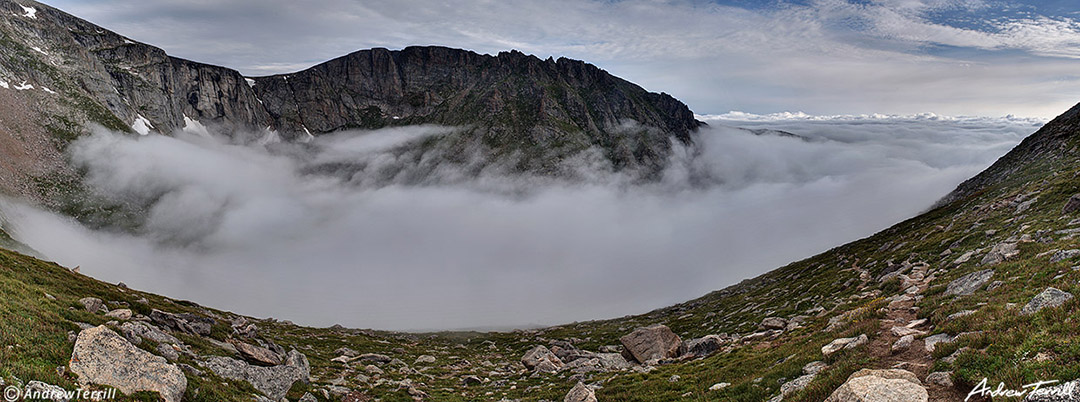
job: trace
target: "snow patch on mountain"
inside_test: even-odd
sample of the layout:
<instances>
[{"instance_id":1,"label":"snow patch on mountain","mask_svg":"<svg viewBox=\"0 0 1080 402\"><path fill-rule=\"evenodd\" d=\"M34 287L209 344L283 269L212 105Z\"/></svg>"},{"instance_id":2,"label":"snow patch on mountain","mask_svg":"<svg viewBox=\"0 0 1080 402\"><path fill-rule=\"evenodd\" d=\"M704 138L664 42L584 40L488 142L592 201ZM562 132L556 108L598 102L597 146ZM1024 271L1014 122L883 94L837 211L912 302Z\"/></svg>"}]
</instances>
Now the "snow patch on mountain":
<instances>
[{"instance_id":1,"label":"snow patch on mountain","mask_svg":"<svg viewBox=\"0 0 1080 402\"><path fill-rule=\"evenodd\" d=\"M153 128L154 128L150 121L140 114L138 114L134 122L132 123L131 128L135 131L141 135L148 135Z\"/></svg>"}]
</instances>

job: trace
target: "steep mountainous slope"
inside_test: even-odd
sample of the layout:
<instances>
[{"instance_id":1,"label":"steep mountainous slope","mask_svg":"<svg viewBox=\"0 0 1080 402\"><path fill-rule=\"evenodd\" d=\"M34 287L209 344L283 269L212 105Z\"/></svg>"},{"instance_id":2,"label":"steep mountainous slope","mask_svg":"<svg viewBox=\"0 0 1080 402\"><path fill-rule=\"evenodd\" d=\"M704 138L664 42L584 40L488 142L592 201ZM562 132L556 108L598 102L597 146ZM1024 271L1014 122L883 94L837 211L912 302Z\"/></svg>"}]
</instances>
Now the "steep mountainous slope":
<instances>
[{"instance_id":1,"label":"steep mountainous slope","mask_svg":"<svg viewBox=\"0 0 1080 402\"><path fill-rule=\"evenodd\" d=\"M275 319L257 319L94 280L72 269L0 249L0 382L23 391L54 388L120 389L119 400L239 401L244 400L360 401L589 400L612 401L853 401L857 388L896 389L913 400L963 400L984 379L1012 390L1039 381L1070 382L1060 398L1027 397L1029 401L1080 400L1080 284L1080 168L1080 104L1038 131L988 170L964 184L932 210L879 233L685 303L636 316L507 333L403 334L341 328L310 328ZM236 133L238 142L286 133L419 123L471 125L448 148L482 145L522 156L522 168L541 169L567 153L529 155L529 151L599 146L616 165L647 164L698 125L682 105L577 62L542 60L512 52L490 57L438 47L364 51L294 74L248 80L232 70L179 60L38 3L0 0L0 179L4 191L49 200L75 172L64 162L63 147L93 122L117 130L170 130L199 122ZM623 125L627 118L654 129ZM0 230L0 246L10 239Z\"/></svg>"},{"instance_id":2,"label":"steep mountainous slope","mask_svg":"<svg viewBox=\"0 0 1080 402\"><path fill-rule=\"evenodd\" d=\"M531 172L557 173L559 161L590 148L599 149L616 168L642 168L647 173L661 167L674 141L689 142L689 133L701 125L686 106L666 94L654 94L586 63L567 59L543 60L514 51L492 56L441 47L415 47L397 51L378 49L360 51L293 74L246 79L237 71L169 56L162 49L136 42L39 2L0 0L0 106L6 117L1 123L6 135L0 141L0 154L6 174L0 185L7 192L44 200L54 198L41 188L42 178L66 174L62 151L64 143L86 132L90 122L116 131L169 133L185 127L201 133L206 126L231 136L237 141L303 141L314 135L352 128L376 128L394 125L433 124L460 126L463 131L446 139L445 153L453 156L465 150L484 153Z\"/></svg>"},{"instance_id":3,"label":"steep mountainous slope","mask_svg":"<svg viewBox=\"0 0 1080 402\"><path fill-rule=\"evenodd\" d=\"M1054 389L1062 397L1027 396L1026 402L1080 399L1080 298L1080 209L1080 151L1080 133L1068 113L1037 132L1023 144L995 165L1004 172L978 189L863 240L850 243L686 303L635 316L508 333L401 334L341 328L308 328L273 319L256 319L96 281L71 270L8 251L0 251L0 346L0 375L6 383L30 387L32 379L73 390L77 380L123 388L124 381L95 376L73 360L96 359L120 370L141 370L127 365L143 352L177 367L171 380L142 388L187 400L249 400L252 395L291 400L561 400L566 394L594 396L601 401L668 401L691 400L742 401L847 401L861 387L895 387L916 400L957 401L978 390L982 381L1012 389L1040 381L1068 382ZM93 342L108 331L121 334L126 341ZM139 352L104 347L130 341ZM140 399L155 399L144 392L133 394ZM969 400L989 400L979 393Z\"/></svg>"}]
</instances>

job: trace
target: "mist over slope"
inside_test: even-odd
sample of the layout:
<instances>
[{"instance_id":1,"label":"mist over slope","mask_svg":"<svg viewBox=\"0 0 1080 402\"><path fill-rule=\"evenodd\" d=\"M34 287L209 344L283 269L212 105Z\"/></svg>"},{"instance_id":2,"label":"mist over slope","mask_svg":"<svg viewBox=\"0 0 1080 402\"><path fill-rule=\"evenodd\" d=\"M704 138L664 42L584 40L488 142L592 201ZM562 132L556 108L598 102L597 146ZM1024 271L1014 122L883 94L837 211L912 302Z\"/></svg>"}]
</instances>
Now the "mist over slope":
<instances>
[{"instance_id":1,"label":"mist over slope","mask_svg":"<svg viewBox=\"0 0 1080 402\"><path fill-rule=\"evenodd\" d=\"M134 137L103 131L75 142L70 149L73 162L87 173L86 182L102 196L146 207L145 219L134 233L88 229L70 219L18 204L5 205L5 227L12 236L62 264L76 266L94 277L254 315L273 316L307 324L402 329L551 324L636 313L682 301L876 231L920 212L967 178L980 171L1038 127L1030 121L1010 119L951 119L928 116L897 117L761 118L743 115L739 121L708 118L711 127L696 134L691 148L676 143L661 180L643 184L587 152L563 165L577 174L568 179L533 176L484 162L485 154L467 155L478 165L440 163L441 154L420 146L428 139L454 133L454 128L423 126L352 132L317 138L311 145L240 145L196 135ZM789 131L800 137L752 133L732 125Z\"/></svg>"}]
</instances>

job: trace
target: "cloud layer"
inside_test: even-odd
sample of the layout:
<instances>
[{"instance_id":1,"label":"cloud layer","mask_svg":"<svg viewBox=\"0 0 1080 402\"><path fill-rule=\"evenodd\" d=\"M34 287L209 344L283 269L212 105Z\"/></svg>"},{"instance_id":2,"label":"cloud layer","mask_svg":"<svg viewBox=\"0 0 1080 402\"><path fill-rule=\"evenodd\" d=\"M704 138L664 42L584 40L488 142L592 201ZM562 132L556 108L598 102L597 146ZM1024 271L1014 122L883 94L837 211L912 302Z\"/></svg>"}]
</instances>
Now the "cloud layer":
<instances>
[{"instance_id":1,"label":"cloud layer","mask_svg":"<svg viewBox=\"0 0 1080 402\"><path fill-rule=\"evenodd\" d=\"M450 128L424 127L348 133L319 139L315 147L302 150L237 146L193 136L135 138L102 132L73 144L73 159L89 171L88 182L103 193L151 205L148 221L137 235L88 230L67 219L8 201L1 209L11 234L49 257L101 279L248 314L290 319L303 324L403 329L417 329L552 324L633 314L687 300L870 233L920 212L962 181L990 164L1037 127L1028 121L886 116L783 119L742 114L743 121L710 119L711 128L700 133L694 149L677 149L662 182L636 185L585 157L578 168L595 173L582 180L565 181L501 174L497 169L469 177L446 165L422 185L362 179L381 167L404 163L395 149L404 142L446 134ZM343 160L364 160L369 169L346 173L312 168ZM729 125L787 130L805 138L753 134Z\"/></svg>"},{"instance_id":2,"label":"cloud layer","mask_svg":"<svg viewBox=\"0 0 1080 402\"><path fill-rule=\"evenodd\" d=\"M817 114L934 112L956 115L1018 115L1050 118L1076 103L1080 80L1075 72L1080 54L1080 25L1073 10L1043 9L1031 0L825 0L791 1L598 0L506 1L457 0L438 3L422 0L327 1L241 0L213 1L55 0L52 4L139 40L160 46L175 55L237 68L246 74L257 75L294 71L362 48L441 44L492 54L514 48L543 57L564 56L590 61L653 91L672 93L699 113L801 111Z\"/></svg>"}]
</instances>

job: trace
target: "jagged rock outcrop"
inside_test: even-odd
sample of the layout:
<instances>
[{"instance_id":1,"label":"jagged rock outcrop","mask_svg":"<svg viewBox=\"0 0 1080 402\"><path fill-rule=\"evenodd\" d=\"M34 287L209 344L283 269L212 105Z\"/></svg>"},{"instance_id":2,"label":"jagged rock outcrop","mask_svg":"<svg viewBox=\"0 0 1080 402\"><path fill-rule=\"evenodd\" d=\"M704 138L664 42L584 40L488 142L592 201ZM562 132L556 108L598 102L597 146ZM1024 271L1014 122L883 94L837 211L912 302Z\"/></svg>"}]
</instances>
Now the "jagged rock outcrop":
<instances>
[{"instance_id":1,"label":"jagged rock outcrop","mask_svg":"<svg viewBox=\"0 0 1080 402\"><path fill-rule=\"evenodd\" d=\"M163 358L137 348L122 337L103 325L81 331L76 340L70 363L70 370L79 376L79 382L85 385L96 384L112 386L126 394L138 391L154 391L159 393L166 402L180 402L187 386L187 380L183 373L176 365L170 364Z\"/></svg>"},{"instance_id":2,"label":"jagged rock outcrop","mask_svg":"<svg viewBox=\"0 0 1080 402\"><path fill-rule=\"evenodd\" d=\"M652 93L584 62L564 58L543 60L517 51L503 52L495 56L442 47L410 47L397 51L379 48L359 51L295 73L256 78L254 88L280 131L324 133L349 128L376 128L392 125L428 123L479 128L470 135L496 152L518 151L529 169L544 169L551 161L539 154L576 152L595 145L617 166L654 165L665 160L672 136L686 143L699 125L688 108L667 94Z\"/></svg>"},{"instance_id":3,"label":"jagged rock outcrop","mask_svg":"<svg viewBox=\"0 0 1080 402\"><path fill-rule=\"evenodd\" d=\"M273 401L280 401L296 381L308 382L310 374L310 368L307 357L294 349L287 354L284 364L271 367L265 367L250 365L242 361L227 357L213 356L200 364L222 377L240 381L246 381Z\"/></svg>"},{"instance_id":4,"label":"jagged rock outcrop","mask_svg":"<svg viewBox=\"0 0 1080 402\"><path fill-rule=\"evenodd\" d=\"M376 49L358 51L299 72L266 77L245 77L235 70L172 57L159 48L130 39L41 3L0 0L0 53L6 56L0 63L0 152L0 190L50 202L66 194L46 194L34 182L42 177L70 177L75 173L64 158L63 146L97 124L116 131L169 133L186 128L198 134L215 127L241 141L309 140L313 135L351 128L372 128L413 124L434 124L467 127L461 132L443 138L442 152L450 157L472 151L531 172L558 174L561 160L587 150L599 150L615 168L638 168L654 172L667 158L673 142L690 142L690 133L701 125L686 106L667 94L649 92L588 63L564 58L544 60L512 50L494 56L443 47L411 47L400 50ZM22 7L35 9L31 18Z\"/></svg>"}]
</instances>

